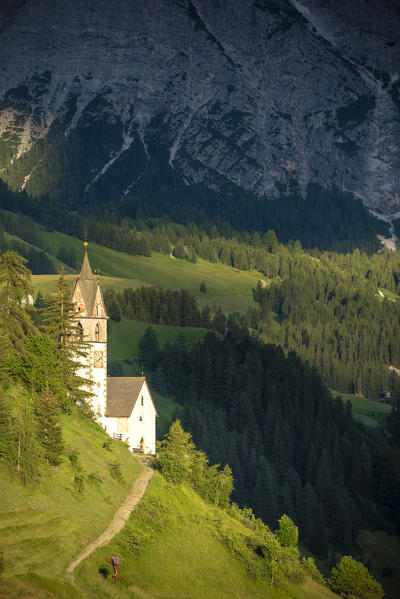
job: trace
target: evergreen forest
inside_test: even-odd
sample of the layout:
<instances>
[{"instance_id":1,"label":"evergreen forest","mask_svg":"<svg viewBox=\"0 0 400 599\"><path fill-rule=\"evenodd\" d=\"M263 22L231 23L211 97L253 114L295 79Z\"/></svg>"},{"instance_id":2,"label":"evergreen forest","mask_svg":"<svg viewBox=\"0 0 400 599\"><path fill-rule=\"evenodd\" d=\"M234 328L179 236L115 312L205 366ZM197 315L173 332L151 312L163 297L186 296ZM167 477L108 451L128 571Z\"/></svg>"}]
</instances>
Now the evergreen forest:
<instances>
[{"instance_id":1,"label":"evergreen forest","mask_svg":"<svg viewBox=\"0 0 400 599\"><path fill-rule=\"evenodd\" d=\"M327 557L329 548L335 547L343 553L353 548L359 528L379 528L400 530L400 454L395 442L381 430L369 430L352 418L350 403L344 405L340 398L333 398L316 370L305 363L292 351L286 356L280 348L252 338L245 330L233 324L224 339L211 332L190 351L180 339L159 349L155 338L148 333L142 345L143 356L149 355L149 348L155 358L152 382L158 392L175 399L180 406L178 412L184 427L191 432L196 443L210 458L212 462L230 465L235 480L233 497L238 504L252 507L257 515L271 525L283 510L298 524L303 541L319 557Z\"/></svg>"}]
</instances>

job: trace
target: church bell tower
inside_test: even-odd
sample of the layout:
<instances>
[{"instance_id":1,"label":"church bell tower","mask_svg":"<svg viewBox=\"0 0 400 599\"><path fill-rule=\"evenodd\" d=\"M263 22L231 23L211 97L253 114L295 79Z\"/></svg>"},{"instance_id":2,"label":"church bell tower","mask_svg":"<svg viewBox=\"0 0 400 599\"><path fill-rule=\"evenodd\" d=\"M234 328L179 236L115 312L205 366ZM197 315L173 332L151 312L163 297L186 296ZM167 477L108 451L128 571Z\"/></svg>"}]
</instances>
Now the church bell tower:
<instances>
[{"instance_id":1,"label":"church bell tower","mask_svg":"<svg viewBox=\"0 0 400 599\"><path fill-rule=\"evenodd\" d=\"M93 384L89 390L93 395L88 401L99 422L104 423L107 399L107 314L98 278L94 275L91 269L87 253L87 242L84 241L85 253L80 274L74 284L71 299L75 306L75 316L78 322L77 326L79 338L87 345L87 356L79 358L82 365L77 374L81 377L92 380Z\"/></svg>"}]
</instances>

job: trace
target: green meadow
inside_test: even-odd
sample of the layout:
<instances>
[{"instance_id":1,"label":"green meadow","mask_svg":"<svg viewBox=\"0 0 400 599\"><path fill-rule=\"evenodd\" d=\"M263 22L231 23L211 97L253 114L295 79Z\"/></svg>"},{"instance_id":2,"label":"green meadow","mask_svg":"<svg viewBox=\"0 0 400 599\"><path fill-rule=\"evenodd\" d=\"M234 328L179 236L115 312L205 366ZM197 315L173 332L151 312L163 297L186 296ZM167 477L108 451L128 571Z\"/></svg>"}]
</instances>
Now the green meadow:
<instances>
[{"instance_id":1,"label":"green meadow","mask_svg":"<svg viewBox=\"0 0 400 599\"><path fill-rule=\"evenodd\" d=\"M159 343L162 348L167 341L172 343L181 335L184 339L188 347L200 340L207 334L208 330L204 328L190 327L177 327L162 325L156 325L125 319L123 319L119 322L112 322L109 327L108 332L108 358L111 360L137 360L139 357L139 343L148 327L151 326L157 335Z\"/></svg>"},{"instance_id":2,"label":"green meadow","mask_svg":"<svg viewBox=\"0 0 400 599\"><path fill-rule=\"evenodd\" d=\"M334 397L340 396L344 403L351 401L353 416L367 426L374 428L380 424L384 424L387 417L391 410L391 406L367 398L361 395L348 394L336 391L331 388L331 392Z\"/></svg>"},{"instance_id":3,"label":"green meadow","mask_svg":"<svg viewBox=\"0 0 400 599\"><path fill-rule=\"evenodd\" d=\"M136 256L116 251L94 243L89 244L88 253L93 272L100 273L103 287L112 286L116 289L146 285L157 285L167 288L185 288L198 299L200 304L216 305L226 311L233 312L237 311L244 312L250 304L255 306L251 290L256 287L257 282L262 275L256 271L241 271L220 263L211 263L199 258L196 264L154 252L151 257ZM82 241L58 232L42 232L41 233L46 250L54 256L62 246L75 248L78 264L82 262L84 250ZM34 287L44 293L50 293L55 286L56 275L38 275L33 277ZM203 281L208 291L203 295L198 288Z\"/></svg>"}]
</instances>

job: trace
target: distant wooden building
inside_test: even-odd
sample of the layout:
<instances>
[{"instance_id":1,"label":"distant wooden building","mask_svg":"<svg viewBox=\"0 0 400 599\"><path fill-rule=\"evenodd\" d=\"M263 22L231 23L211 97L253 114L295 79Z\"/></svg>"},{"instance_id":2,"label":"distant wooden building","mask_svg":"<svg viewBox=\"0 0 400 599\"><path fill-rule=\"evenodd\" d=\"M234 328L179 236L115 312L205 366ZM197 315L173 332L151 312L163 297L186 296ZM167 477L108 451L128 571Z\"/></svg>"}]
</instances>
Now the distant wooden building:
<instances>
[{"instance_id":1,"label":"distant wooden building","mask_svg":"<svg viewBox=\"0 0 400 599\"><path fill-rule=\"evenodd\" d=\"M391 391L382 391L379 396L379 402L384 403L390 403L392 398L392 394Z\"/></svg>"},{"instance_id":2,"label":"distant wooden building","mask_svg":"<svg viewBox=\"0 0 400 599\"><path fill-rule=\"evenodd\" d=\"M107 377L107 322L108 318L99 280L92 272L87 253L87 245L85 241L85 254L80 274L75 282L71 297L76 309L79 335L88 347L87 356L79 359L82 365L78 372L79 376L91 380L92 384L88 389L93 395L88 401L98 421L110 436L128 443L131 450L154 454L156 439L156 420L157 412L145 377Z\"/></svg>"}]
</instances>

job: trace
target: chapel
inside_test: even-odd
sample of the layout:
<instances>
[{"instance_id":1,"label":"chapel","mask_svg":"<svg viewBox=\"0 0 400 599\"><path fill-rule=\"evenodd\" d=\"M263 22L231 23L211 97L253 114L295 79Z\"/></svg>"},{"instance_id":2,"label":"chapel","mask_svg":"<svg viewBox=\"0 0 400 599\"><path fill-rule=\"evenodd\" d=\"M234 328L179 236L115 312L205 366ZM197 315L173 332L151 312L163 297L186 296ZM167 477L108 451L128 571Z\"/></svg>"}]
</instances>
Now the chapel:
<instances>
[{"instance_id":1,"label":"chapel","mask_svg":"<svg viewBox=\"0 0 400 599\"><path fill-rule=\"evenodd\" d=\"M88 389L92 394L88 402L95 414L97 420L112 438L126 442L132 451L138 451L149 454L155 454L156 438L156 416L158 416L146 377L107 377L107 322L108 318L98 276L93 275L87 252L87 242L84 242L85 252L79 277L75 280L71 298L75 308L78 336L86 345L86 356L79 359L82 365L78 371L78 375L93 382Z\"/></svg>"}]
</instances>

